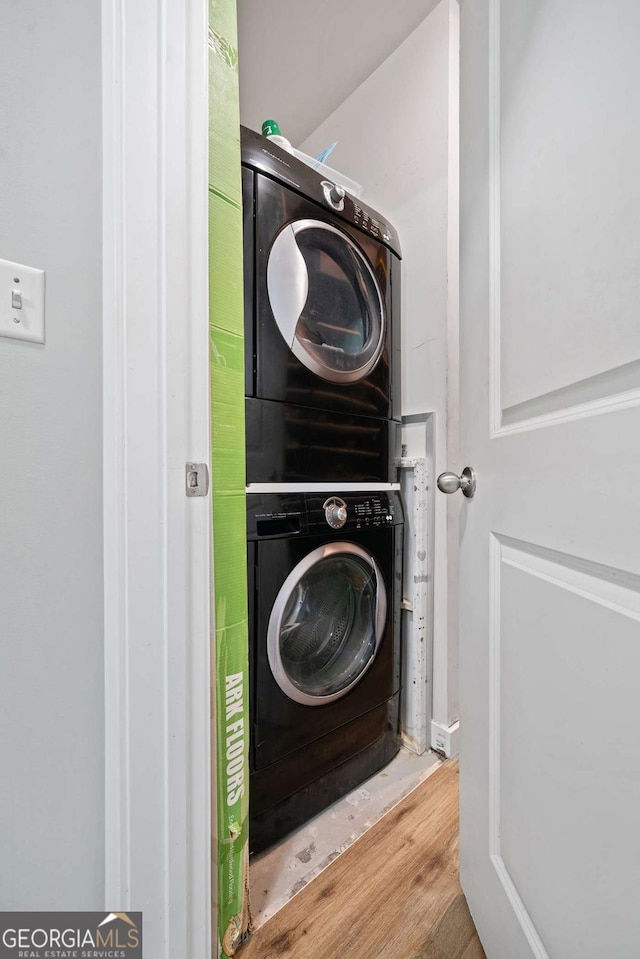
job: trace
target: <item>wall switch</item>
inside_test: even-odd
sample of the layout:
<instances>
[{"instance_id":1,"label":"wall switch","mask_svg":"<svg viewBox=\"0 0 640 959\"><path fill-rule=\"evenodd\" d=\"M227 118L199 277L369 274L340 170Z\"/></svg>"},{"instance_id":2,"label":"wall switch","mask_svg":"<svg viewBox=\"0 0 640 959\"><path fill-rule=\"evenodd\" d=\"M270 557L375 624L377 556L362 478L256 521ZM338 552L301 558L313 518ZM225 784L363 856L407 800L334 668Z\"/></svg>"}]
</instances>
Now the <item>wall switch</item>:
<instances>
[{"instance_id":1,"label":"wall switch","mask_svg":"<svg viewBox=\"0 0 640 959\"><path fill-rule=\"evenodd\" d=\"M45 343L44 307L45 303L45 272L31 267L0 259L0 337L19 339L39 343Z\"/></svg>"}]
</instances>

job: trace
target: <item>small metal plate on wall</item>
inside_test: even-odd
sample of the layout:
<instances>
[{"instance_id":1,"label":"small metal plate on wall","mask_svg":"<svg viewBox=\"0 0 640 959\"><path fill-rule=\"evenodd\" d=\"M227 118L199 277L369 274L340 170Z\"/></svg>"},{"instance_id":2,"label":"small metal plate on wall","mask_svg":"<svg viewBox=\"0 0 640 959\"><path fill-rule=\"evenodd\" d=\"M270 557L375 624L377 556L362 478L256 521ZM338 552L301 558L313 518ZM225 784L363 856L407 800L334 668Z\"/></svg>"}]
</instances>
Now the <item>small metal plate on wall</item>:
<instances>
[{"instance_id":1,"label":"small metal plate on wall","mask_svg":"<svg viewBox=\"0 0 640 959\"><path fill-rule=\"evenodd\" d=\"M185 492L188 497L202 497L208 495L209 485L209 473L208 466L204 463L187 463L185 466Z\"/></svg>"}]
</instances>

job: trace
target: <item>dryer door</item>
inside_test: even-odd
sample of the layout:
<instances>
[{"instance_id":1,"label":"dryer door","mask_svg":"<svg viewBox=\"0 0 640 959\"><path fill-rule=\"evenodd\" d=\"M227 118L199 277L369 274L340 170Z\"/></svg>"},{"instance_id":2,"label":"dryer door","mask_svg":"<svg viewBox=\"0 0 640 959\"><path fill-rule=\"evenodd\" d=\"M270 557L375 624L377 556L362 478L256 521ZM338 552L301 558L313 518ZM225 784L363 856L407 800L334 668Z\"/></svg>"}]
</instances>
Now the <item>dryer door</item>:
<instances>
[{"instance_id":1,"label":"dryer door","mask_svg":"<svg viewBox=\"0 0 640 959\"><path fill-rule=\"evenodd\" d=\"M371 265L359 246L343 231L321 220L299 219L284 227L275 238L269 254L267 266L267 290L272 311L281 333L294 355L313 373L327 381L345 384L357 382L367 376L376 365L384 348L385 336L385 320L383 298Z\"/></svg>"},{"instance_id":2,"label":"dryer door","mask_svg":"<svg viewBox=\"0 0 640 959\"><path fill-rule=\"evenodd\" d=\"M306 705L324 705L345 696L365 674L373 662L384 633L387 609L386 589L379 568L371 555L356 544L337 542L318 547L301 560L286 579L274 603L267 630L267 650L270 667L280 689L293 701Z\"/></svg>"}]
</instances>

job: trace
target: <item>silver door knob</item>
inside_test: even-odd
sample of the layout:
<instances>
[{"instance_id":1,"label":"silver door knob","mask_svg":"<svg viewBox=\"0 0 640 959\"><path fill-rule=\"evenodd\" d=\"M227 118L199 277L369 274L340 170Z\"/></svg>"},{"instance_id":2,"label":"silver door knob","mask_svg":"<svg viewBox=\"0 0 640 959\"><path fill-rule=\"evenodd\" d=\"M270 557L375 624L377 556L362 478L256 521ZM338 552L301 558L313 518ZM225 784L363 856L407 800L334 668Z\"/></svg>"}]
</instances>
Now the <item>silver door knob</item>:
<instances>
[{"instance_id":1,"label":"silver door knob","mask_svg":"<svg viewBox=\"0 0 640 959\"><path fill-rule=\"evenodd\" d=\"M476 489L476 474L472 467L465 467L460 476L451 472L445 472L439 475L437 479L437 485L439 490L450 495L460 489L465 497L470 498L474 496Z\"/></svg>"}]
</instances>

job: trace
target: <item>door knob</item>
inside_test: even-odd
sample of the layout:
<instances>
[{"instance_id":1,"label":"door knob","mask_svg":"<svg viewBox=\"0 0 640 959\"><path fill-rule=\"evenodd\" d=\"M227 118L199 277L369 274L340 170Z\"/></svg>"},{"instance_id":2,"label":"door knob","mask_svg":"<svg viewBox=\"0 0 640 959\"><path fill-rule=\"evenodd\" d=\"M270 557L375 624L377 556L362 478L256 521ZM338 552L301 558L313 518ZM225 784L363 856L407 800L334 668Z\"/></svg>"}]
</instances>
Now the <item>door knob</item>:
<instances>
[{"instance_id":1,"label":"door knob","mask_svg":"<svg viewBox=\"0 0 640 959\"><path fill-rule=\"evenodd\" d=\"M465 497L470 498L474 496L476 489L476 474L472 467L465 467L460 476L451 472L445 472L439 475L437 479L437 485L439 490L450 495L460 489Z\"/></svg>"}]
</instances>

